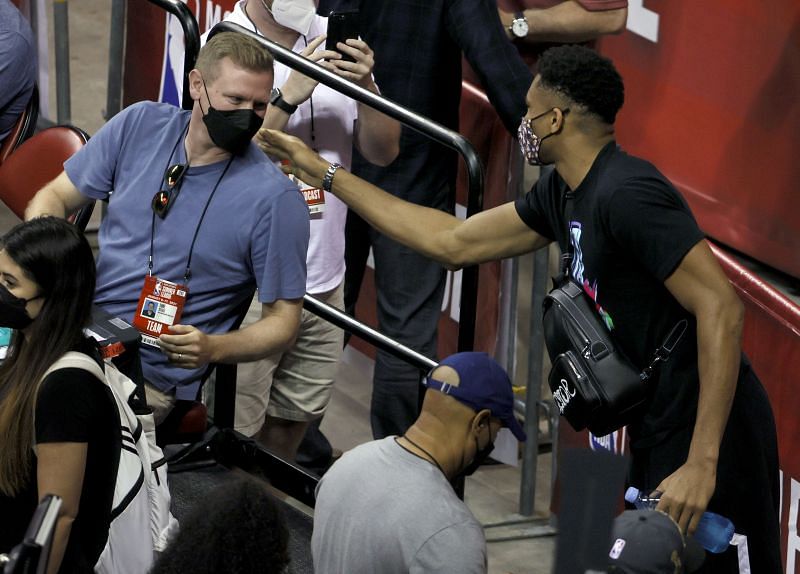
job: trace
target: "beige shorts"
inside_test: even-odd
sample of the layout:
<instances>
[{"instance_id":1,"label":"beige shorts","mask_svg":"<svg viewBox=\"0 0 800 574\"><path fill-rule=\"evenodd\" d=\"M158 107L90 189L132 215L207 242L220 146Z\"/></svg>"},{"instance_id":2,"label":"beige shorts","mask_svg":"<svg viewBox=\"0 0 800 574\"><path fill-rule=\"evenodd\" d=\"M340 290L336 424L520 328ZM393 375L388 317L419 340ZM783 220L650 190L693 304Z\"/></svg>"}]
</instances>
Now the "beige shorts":
<instances>
[{"instance_id":1,"label":"beige shorts","mask_svg":"<svg viewBox=\"0 0 800 574\"><path fill-rule=\"evenodd\" d=\"M166 393L157 388L145 380L144 385L146 398L148 406L153 412L154 421L156 425L161 424L166 418L174 407L176 402L175 389Z\"/></svg>"},{"instance_id":2,"label":"beige shorts","mask_svg":"<svg viewBox=\"0 0 800 574\"><path fill-rule=\"evenodd\" d=\"M237 370L237 393L234 425L236 430L247 436L254 436L263 425L266 414L276 417L296 421L310 421L321 417L329 403L340 357L343 351L343 331L304 309L296 341L293 347L283 353L253 362L239 364ZM343 284L337 288L327 293L315 296L320 300L343 310ZM254 322L261 318L261 305L255 298L242 326Z\"/></svg>"}]
</instances>

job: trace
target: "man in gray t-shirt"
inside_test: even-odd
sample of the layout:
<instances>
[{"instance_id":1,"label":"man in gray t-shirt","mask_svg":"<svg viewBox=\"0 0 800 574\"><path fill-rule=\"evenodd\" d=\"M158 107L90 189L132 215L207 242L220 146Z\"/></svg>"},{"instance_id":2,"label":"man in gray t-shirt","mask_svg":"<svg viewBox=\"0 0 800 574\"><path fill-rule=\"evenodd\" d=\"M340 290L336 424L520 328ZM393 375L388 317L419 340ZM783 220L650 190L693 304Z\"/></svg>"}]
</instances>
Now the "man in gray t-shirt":
<instances>
[{"instance_id":1,"label":"man in gray t-shirt","mask_svg":"<svg viewBox=\"0 0 800 574\"><path fill-rule=\"evenodd\" d=\"M456 476L471 474L492 450L494 440L501 427L507 427L520 440L525 440L525 435L513 413L513 393L509 378L500 366L486 354L469 352L453 355L442 361L424 381L428 389L419 418L402 437L389 437L362 445L345 454L323 477L318 487L311 547L316 574L337 574L416 573L429 572L463 574L487 572L486 547L482 528L463 501L458 499L450 483Z\"/></svg>"}]
</instances>

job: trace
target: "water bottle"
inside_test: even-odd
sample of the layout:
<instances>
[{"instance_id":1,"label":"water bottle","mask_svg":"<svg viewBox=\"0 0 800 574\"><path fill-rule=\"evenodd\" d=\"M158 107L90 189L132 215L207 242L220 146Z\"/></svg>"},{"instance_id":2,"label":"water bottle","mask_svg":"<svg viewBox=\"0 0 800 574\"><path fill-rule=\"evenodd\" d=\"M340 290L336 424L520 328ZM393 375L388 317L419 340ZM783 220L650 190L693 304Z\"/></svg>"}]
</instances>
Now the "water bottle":
<instances>
[{"instance_id":1,"label":"water bottle","mask_svg":"<svg viewBox=\"0 0 800 574\"><path fill-rule=\"evenodd\" d=\"M701 517L693 536L694 540L709 552L720 553L727 549L734 534L734 525L729 519L718 514L706 511ZM625 500L633 505L638 509L655 509L661 496L652 497L641 494L639 489L631 487L626 490Z\"/></svg>"}]
</instances>

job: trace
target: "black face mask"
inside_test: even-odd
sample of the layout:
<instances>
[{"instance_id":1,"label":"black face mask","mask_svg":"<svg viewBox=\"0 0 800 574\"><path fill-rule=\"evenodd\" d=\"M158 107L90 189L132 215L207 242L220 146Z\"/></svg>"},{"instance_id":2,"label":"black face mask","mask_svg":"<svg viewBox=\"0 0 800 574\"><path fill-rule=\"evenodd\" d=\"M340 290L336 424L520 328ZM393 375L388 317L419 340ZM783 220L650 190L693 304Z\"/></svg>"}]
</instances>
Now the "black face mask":
<instances>
[{"instance_id":1,"label":"black face mask","mask_svg":"<svg viewBox=\"0 0 800 574\"><path fill-rule=\"evenodd\" d=\"M209 103L208 113L204 112L203 121L214 144L219 147L233 154L238 154L244 151L249 143L261 127L263 120L257 115L253 109L217 110L211 104L204 81L203 83Z\"/></svg>"},{"instance_id":2,"label":"black face mask","mask_svg":"<svg viewBox=\"0 0 800 574\"><path fill-rule=\"evenodd\" d=\"M26 328L32 323L33 319L28 314L26 310L27 303L41 297L41 295L27 299L17 297L10 292L4 285L0 285L0 327L5 327L18 330Z\"/></svg>"},{"instance_id":3,"label":"black face mask","mask_svg":"<svg viewBox=\"0 0 800 574\"><path fill-rule=\"evenodd\" d=\"M476 453L474 458L460 474L463 476L471 476L483 463L489 456L494 448L494 443L491 439L483 449L481 449L478 444L478 438L475 439L476 445ZM490 440L491 438L491 430L490 432Z\"/></svg>"}]
</instances>

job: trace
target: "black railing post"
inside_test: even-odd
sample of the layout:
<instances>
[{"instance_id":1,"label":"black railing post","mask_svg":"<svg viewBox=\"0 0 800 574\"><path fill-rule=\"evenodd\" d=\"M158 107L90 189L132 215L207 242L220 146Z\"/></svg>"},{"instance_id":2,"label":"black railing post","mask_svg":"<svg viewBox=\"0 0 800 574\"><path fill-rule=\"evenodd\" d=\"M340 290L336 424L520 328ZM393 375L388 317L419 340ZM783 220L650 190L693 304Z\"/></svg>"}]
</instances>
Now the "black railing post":
<instances>
[{"instance_id":1,"label":"black railing post","mask_svg":"<svg viewBox=\"0 0 800 574\"><path fill-rule=\"evenodd\" d=\"M163 9L178 19L184 32L184 43L185 47L184 56L184 77L181 103L182 109L191 110L193 103L189 90L188 73L194 68L200 47L200 37L199 30L196 19L188 6L179 0L148 0L153 4Z\"/></svg>"}]
</instances>

